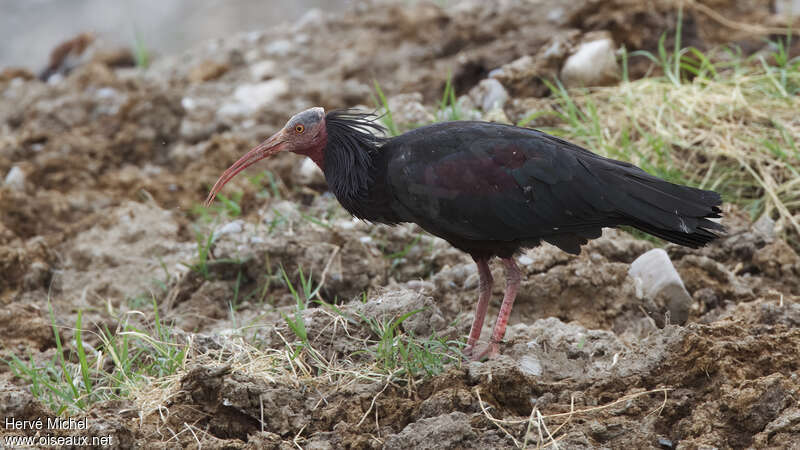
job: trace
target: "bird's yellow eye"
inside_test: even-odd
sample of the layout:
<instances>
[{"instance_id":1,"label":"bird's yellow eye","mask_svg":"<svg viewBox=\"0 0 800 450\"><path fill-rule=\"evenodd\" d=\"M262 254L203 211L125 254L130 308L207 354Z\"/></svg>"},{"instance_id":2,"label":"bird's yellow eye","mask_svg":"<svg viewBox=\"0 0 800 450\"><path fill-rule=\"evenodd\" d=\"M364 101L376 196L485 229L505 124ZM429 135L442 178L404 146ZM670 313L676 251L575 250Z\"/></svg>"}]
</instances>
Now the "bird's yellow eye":
<instances>
[{"instance_id":1,"label":"bird's yellow eye","mask_svg":"<svg viewBox=\"0 0 800 450\"><path fill-rule=\"evenodd\" d=\"M304 126L301 124L297 124L295 127L295 131L299 134L304 132Z\"/></svg>"}]
</instances>

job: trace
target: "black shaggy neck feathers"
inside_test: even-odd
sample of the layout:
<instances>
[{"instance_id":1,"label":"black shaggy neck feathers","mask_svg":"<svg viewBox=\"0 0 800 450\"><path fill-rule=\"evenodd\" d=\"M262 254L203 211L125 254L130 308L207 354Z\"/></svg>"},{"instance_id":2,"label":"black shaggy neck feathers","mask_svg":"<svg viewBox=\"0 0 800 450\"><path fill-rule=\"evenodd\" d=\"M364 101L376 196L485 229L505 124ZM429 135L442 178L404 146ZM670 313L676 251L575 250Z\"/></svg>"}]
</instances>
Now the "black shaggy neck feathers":
<instances>
[{"instance_id":1,"label":"black shaggy neck feathers","mask_svg":"<svg viewBox=\"0 0 800 450\"><path fill-rule=\"evenodd\" d=\"M327 142L324 152L324 171L327 183L341 204L354 216L364 218L369 216L368 206L369 188L372 183L373 159L376 152L388 140L383 135L386 129L377 122L378 117L370 113L363 113L350 109L330 111L326 115Z\"/></svg>"}]
</instances>

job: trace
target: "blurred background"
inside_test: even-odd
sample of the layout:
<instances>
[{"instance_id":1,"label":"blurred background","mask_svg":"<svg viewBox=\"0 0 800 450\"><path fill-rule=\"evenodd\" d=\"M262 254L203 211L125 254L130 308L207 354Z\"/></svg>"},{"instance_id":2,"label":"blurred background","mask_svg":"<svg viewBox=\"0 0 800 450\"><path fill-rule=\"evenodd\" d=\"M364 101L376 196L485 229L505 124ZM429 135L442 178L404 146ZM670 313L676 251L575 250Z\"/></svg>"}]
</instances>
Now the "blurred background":
<instances>
[{"instance_id":1,"label":"blurred background","mask_svg":"<svg viewBox=\"0 0 800 450\"><path fill-rule=\"evenodd\" d=\"M311 8L334 9L343 7L350 0L306 0L290 1L268 0L127 0L118 1L91 0L7 0L0 3L0 67L17 66L38 70L46 64L50 50L57 44L82 32L92 31L111 44L133 46L137 40L161 53L174 53L188 48L202 41L236 32L265 29L277 23L296 20Z\"/></svg>"}]
</instances>

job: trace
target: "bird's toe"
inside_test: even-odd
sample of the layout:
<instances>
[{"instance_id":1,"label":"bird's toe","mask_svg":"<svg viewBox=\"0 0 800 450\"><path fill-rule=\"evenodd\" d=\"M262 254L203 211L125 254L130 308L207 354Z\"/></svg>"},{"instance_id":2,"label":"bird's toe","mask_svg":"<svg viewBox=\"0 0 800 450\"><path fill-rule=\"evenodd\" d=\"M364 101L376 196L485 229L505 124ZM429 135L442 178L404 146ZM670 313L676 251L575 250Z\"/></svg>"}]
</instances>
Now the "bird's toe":
<instances>
[{"instance_id":1,"label":"bird's toe","mask_svg":"<svg viewBox=\"0 0 800 450\"><path fill-rule=\"evenodd\" d=\"M470 349L470 354L464 353L474 361L482 361L492 359L499 355L499 343L492 342L485 347L481 352L476 349Z\"/></svg>"},{"instance_id":2,"label":"bird's toe","mask_svg":"<svg viewBox=\"0 0 800 450\"><path fill-rule=\"evenodd\" d=\"M476 352L476 350L475 346L469 345L463 349L462 353L465 359L470 360L472 359L472 355Z\"/></svg>"}]
</instances>

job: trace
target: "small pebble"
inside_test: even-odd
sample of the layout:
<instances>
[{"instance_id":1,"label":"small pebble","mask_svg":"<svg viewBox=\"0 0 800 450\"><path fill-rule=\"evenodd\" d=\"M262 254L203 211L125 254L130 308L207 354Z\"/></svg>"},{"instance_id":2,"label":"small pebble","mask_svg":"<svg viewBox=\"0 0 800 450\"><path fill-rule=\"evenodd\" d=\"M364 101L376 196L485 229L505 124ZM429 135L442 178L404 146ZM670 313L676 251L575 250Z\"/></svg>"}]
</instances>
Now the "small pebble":
<instances>
[{"instance_id":1,"label":"small pebble","mask_svg":"<svg viewBox=\"0 0 800 450\"><path fill-rule=\"evenodd\" d=\"M17 166L13 166L10 170L6 176L4 181L4 185L16 191L23 191L25 188L25 183L26 181L24 172Z\"/></svg>"},{"instance_id":2,"label":"small pebble","mask_svg":"<svg viewBox=\"0 0 800 450\"><path fill-rule=\"evenodd\" d=\"M214 239L226 234L237 234L242 232L243 228L243 220L235 220L224 225L220 228L214 233Z\"/></svg>"}]
</instances>

